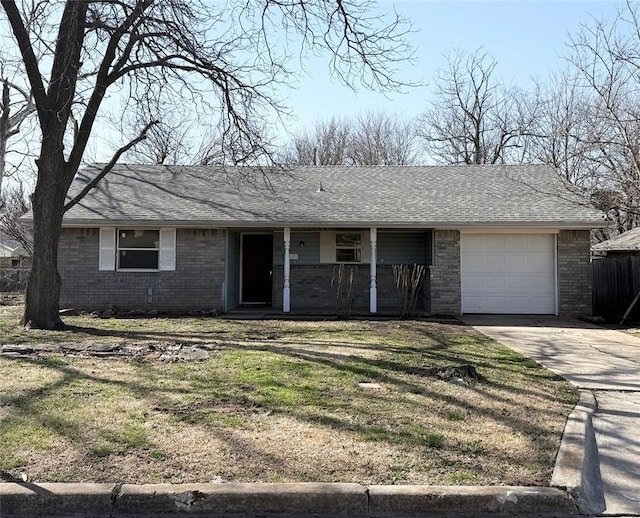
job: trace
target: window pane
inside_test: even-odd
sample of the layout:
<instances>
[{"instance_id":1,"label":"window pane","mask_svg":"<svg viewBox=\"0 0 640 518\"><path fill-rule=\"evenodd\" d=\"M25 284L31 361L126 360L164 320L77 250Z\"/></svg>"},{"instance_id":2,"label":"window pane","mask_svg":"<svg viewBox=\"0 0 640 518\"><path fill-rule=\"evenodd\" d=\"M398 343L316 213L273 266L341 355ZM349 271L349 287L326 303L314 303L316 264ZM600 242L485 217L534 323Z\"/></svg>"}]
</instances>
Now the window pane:
<instances>
[{"instance_id":1,"label":"window pane","mask_svg":"<svg viewBox=\"0 0 640 518\"><path fill-rule=\"evenodd\" d=\"M159 249L159 230L126 230L118 229L119 244L119 248L152 248Z\"/></svg>"},{"instance_id":2,"label":"window pane","mask_svg":"<svg viewBox=\"0 0 640 518\"><path fill-rule=\"evenodd\" d=\"M340 247L344 246L349 247L359 247L361 242L361 235L358 233L336 233L336 246Z\"/></svg>"},{"instance_id":3,"label":"window pane","mask_svg":"<svg viewBox=\"0 0 640 518\"><path fill-rule=\"evenodd\" d=\"M119 250L119 269L145 269L158 270L158 258L159 254L157 250Z\"/></svg>"},{"instance_id":4,"label":"window pane","mask_svg":"<svg viewBox=\"0 0 640 518\"><path fill-rule=\"evenodd\" d=\"M360 262L360 249L336 249L336 262Z\"/></svg>"}]
</instances>

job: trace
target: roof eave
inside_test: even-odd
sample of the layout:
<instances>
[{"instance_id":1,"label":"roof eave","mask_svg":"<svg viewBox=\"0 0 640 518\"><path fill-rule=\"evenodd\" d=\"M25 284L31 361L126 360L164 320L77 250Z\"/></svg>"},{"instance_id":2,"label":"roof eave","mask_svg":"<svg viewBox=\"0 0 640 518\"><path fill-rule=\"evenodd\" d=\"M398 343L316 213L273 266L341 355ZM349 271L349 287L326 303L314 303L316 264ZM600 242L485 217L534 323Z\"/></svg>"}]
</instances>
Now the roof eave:
<instances>
[{"instance_id":1,"label":"roof eave","mask_svg":"<svg viewBox=\"0 0 640 518\"><path fill-rule=\"evenodd\" d=\"M420 221L321 221L317 220L303 221L222 221L218 220L202 221L166 220L150 220L146 219L116 220L79 219L63 221L62 228L89 228L130 226L141 227L211 228L297 228L301 227L352 228L422 228L445 229L478 228L537 228L570 229L590 229L606 227L610 224L601 220L585 221Z\"/></svg>"}]
</instances>

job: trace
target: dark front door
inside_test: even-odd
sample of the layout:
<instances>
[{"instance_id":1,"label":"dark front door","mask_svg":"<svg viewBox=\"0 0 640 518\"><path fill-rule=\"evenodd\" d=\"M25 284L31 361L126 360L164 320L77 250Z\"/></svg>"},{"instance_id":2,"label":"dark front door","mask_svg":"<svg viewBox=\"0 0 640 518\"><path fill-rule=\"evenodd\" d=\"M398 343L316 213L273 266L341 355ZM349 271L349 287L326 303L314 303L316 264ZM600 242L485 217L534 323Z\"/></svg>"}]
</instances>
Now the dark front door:
<instances>
[{"instance_id":1,"label":"dark front door","mask_svg":"<svg viewBox=\"0 0 640 518\"><path fill-rule=\"evenodd\" d=\"M273 257L273 236L264 234L243 234L242 265L242 303L255 304L271 304L272 300L272 279Z\"/></svg>"}]
</instances>

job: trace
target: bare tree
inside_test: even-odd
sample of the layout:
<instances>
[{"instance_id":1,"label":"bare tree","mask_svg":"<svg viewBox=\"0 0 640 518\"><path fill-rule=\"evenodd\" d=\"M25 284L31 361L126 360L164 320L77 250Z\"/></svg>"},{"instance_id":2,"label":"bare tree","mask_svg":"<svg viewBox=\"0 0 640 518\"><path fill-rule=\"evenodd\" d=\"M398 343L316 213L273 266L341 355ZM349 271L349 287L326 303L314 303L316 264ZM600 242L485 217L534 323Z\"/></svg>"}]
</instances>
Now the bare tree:
<instances>
[{"instance_id":1,"label":"bare tree","mask_svg":"<svg viewBox=\"0 0 640 518\"><path fill-rule=\"evenodd\" d=\"M414 146L416 136L415 127L412 121L404 121L397 117L380 112L369 111L360 115L352 124L352 129L348 151L348 162L353 165L410 165L415 163L417 157Z\"/></svg>"},{"instance_id":2,"label":"bare tree","mask_svg":"<svg viewBox=\"0 0 640 518\"><path fill-rule=\"evenodd\" d=\"M184 105L180 100L162 103L157 99L148 99L145 103L137 105L135 113L131 120L123 121L124 127L141 127L149 120L159 120L158 124L151 127L147 133L146 138L125 154L122 159L135 163L160 164L189 164L222 166L227 165L235 166L258 161L265 156L264 149L255 142L243 138L237 134L233 135L234 128L220 128L219 121L201 121L195 122L193 117L189 116L189 107ZM261 134L259 143L266 142L270 129L267 125L255 123L256 134Z\"/></svg>"},{"instance_id":3,"label":"bare tree","mask_svg":"<svg viewBox=\"0 0 640 518\"><path fill-rule=\"evenodd\" d=\"M164 164L187 164L193 162L193 154L189 140L190 134L194 126L193 121L186 115L177 111L175 106L153 106L153 111L146 104L140 104L138 113L128 125L134 127L143 127L150 120L159 120L158 124L152 126L146 134L146 138L131 149L122 157L125 161L136 163L142 163L159 165Z\"/></svg>"},{"instance_id":4,"label":"bare tree","mask_svg":"<svg viewBox=\"0 0 640 518\"><path fill-rule=\"evenodd\" d=\"M368 111L353 119L335 117L326 122L318 122L311 132L304 132L294 137L290 146L283 154L283 162L292 165L407 165L415 162L416 156L414 149L415 133L413 124L382 112Z\"/></svg>"},{"instance_id":5,"label":"bare tree","mask_svg":"<svg viewBox=\"0 0 640 518\"><path fill-rule=\"evenodd\" d=\"M284 152L282 161L290 165L342 165L346 163L347 149L350 136L350 127L343 121L335 117L325 122L318 122L310 133L305 131L293 138L289 149Z\"/></svg>"},{"instance_id":6,"label":"bare tree","mask_svg":"<svg viewBox=\"0 0 640 518\"><path fill-rule=\"evenodd\" d=\"M206 123L203 137L199 139L198 149L190 162L202 166L211 165L221 166L230 165L235 166L256 163L260 163L264 153L258 142L240 138L237 132L237 128L226 128ZM261 140L271 141L271 127L264 122L254 121L254 131L261 136ZM269 162L273 159L270 155Z\"/></svg>"},{"instance_id":7,"label":"bare tree","mask_svg":"<svg viewBox=\"0 0 640 518\"><path fill-rule=\"evenodd\" d=\"M548 143L545 150L553 155L551 162L557 165L562 174L591 194L595 204L608 213L620 232L636 226L640 220L640 109L637 101L640 90L640 22L638 5L628 2L613 22L596 21L590 25L583 25L580 31L571 38L569 64L572 72L571 89L554 93L549 102L554 108L559 128L555 133L557 141ZM564 148L556 147L560 152L553 156L554 146L563 142Z\"/></svg>"},{"instance_id":8,"label":"bare tree","mask_svg":"<svg viewBox=\"0 0 640 518\"><path fill-rule=\"evenodd\" d=\"M138 0L123 2L115 0L18 3L11 0L0 1L22 59L22 64L33 96L42 137L37 165L37 182L32 199L34 228L33 260L23 321L34 327L48 329L64 326L58 314L60 279L57 270L57 251L63 214L102 179L122 155L145 138L158 121L149 119L136 137L124 141L101 172L72 201L65 198L81 163L108 94L121 94L122 110L145 100L162 86L158 96L171 94L193 102L194 110L220 115L223 137L243 143L230 149L254 149L272 155L255 122L267 113L278 113L282 107L273 93L275 84L289 82L290 47L278 47L283 29L288 43L299 42L299 53L328 48L335 77L350 82L356 77L365 85L385 90L401 86L394 63L408 53L403 34L409 29L402 18L394 17L387 23L371 10L371 4L347 0L302 0L290 3L271 0L240 0L206 5L196 0ZM38 31L26 30L34 18Z\"/></svg>"},{"instance_id":9,"label":"bare tree","mask_svg":"<svg viewBox=\"0 0 640 518\"><path fill-rule=\"evenodd\" d=\"M512 87L505 87L495 77L496 61L481 49L471 53L453 51L446 56L446 66L437 76L435 82L435 102L418 119L418 134L423 142L427 155L438 162L452 164L486 164L522 162L526 154L524 149L526 137L531 133L536 116L535 106L525 91Z\"/></svg>"},{"instance_id":10,"label":"bare tree","mask_svg":"<svg viewBox=\"0 0 640 518\"><path fill-rule=\"evenodd\" d=\"M209 132L209 135L201 143L195 157L194 164L205 166L212 165L226 165L228 152L225 149L225 145L223 136L215 130Z\"/></svg>"},{"instance_id":11,"label":"bare tree","mask_svg":"<svg viewBox=\"0 0 640 518\"><path fill-rule=\"evenodd\" d=\"M30 208L27 196L21 183L16 188L5 191L0 199L0 230L6 235L19 242L27 253L31 255L33 251L33 246L32 235L27 225L20 220L20 217L27 213Z\"/></svg>"},{"instance_id":12,"label":"bare tree","mask_svg":"<svg viewBox=\"0 0 640 518\"><path fill-rule=\"evenodd\" d=\"M596 135L600 132L593 108L593 100L590 92L581 86L580 81L574 71L567 70L552 76L548 85L537 87L538 105L538 116L535 124L536 130L528 140L528 156L531 161L551 164L566 182L588 190L592 180L596 174L598 167L599 147L596 142Z\"/></svg>"},{"instance_id":13,"label":"bare tree","mask_svg":"<svg viewBox=\"0 0 640 518\"><path fill-rule=\"evenodd\" d=\"M0 61L0 86L1 90L0 105L0 193L2 193L3 182L4 178L10 174L7 162L7 155L9 151L9 141L19 135L23 125L27 118L35 112L35 104L29 90L10 78L6 61ZM17 162L16 167L20 164L21 160Z\"/></svg>"}]
</instances>

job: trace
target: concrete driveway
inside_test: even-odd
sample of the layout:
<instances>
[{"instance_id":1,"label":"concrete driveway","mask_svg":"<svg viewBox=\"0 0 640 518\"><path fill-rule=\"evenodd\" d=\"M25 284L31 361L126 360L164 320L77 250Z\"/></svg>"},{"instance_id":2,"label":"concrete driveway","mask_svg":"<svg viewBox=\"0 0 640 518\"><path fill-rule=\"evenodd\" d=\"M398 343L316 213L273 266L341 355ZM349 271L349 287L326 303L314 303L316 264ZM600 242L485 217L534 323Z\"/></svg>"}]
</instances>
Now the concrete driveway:
<instances>
[{"instance_id":1,"label":"concrete driveway","mask_svg":"<svg viewBox=\"0 0 640 518\"><path fill-rule=\"evenodd\" d=\"M488 336L525 355L568 380L579 388L593 391L598 404L597 413L592 417L598 450L606 510L602 516L627 515L640 516L640 339L621 332L606 329L576 320L544 316L466 315L462 320Z\"/></svg>"}]
</instances>

